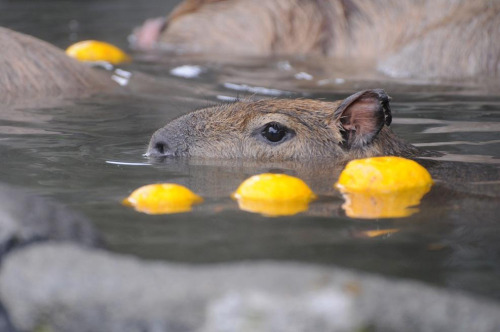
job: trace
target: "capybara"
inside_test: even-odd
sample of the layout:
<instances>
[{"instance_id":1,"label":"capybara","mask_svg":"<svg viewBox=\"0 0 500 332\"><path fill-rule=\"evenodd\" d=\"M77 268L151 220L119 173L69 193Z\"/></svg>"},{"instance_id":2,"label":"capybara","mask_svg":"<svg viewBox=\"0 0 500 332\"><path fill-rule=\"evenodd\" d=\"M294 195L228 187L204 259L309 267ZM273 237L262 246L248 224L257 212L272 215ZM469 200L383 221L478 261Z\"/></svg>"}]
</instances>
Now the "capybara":
<instances>
[{"instance_id":1,"label":"capybara","mask_svg":"<svg viewBox=\"0 0 500 332\"><path fill-rule=\"evenodd\" d=\"M184 0L166 19L149 20L135 33L137 48L157 47L192 52L241 54L246 55L303 54L316 54L339 58L358 59L375 63L381 71L394 76L436 77L451 78L478 76L498 77L500 65L500 1L493 0L321 0Z\"/></svg>"},{"instance_id":2,"label":"capybara","mask_svg":"<svg viewBox=\"0 0 500 332\"><path fill-rule=\"evenodd\" d=\"M305 160L325 158L331 159L339 163L351 159L381 155L415 156L419 153L416 148L398 138L389 128L392 118L388 96L382 89L360 91L342 101L334 102L301 99L265 100L250 102L242 101L198 110L178 118L154 133L150 141L147 154L152 157L181 156L216 158L237 158L272 161L295 160Z\"/></svg>"},{"instance_id":3,"label":"capybara","mask_svg":"<svg viewBox=\"0 0 500 332\"><path fill-rule=\"evenodd\" d=\"M109 75L100 72L67 56L63 51L54 46L33 37L4 28L0 27L0 66L2 73L0 77L0 95L3 101L10 99L63 96L79 96L104 89L108 89L111 81Z\"/></svg>"}]
</instances>

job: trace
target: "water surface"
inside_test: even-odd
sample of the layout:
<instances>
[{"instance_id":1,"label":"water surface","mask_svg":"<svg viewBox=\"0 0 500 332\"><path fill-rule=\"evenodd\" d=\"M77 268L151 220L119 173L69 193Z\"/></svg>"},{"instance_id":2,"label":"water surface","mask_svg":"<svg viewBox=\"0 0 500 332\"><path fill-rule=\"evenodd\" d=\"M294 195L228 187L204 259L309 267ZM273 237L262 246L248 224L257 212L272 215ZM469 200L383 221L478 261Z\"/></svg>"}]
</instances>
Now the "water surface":
<instances>
[{"instance_id":1,"label":"water surface","mask_svg":"<svg viewBox=\"0 0 500 332\"><path fill-rule=\"evenodd\" d=\"M55 199L88 216L102 232L111 250L151 259L197 263L255 260L296 261L340 266L387 275L415 279L500 299L500 172L500 97L496 85L482 82L445 82L397 81L384 77L361 64L329 60L296 58L230 59L150 54L136 54L136 63L120 68L132 73L129 84L117 93L72 100L25 101L21 105L0 105L0 180ZM347 218L341 207L343 199L332 187L341 169L334 162L318 161L274 163L188 159L149 160L143 156L151 134L165 123L196 108L242 99L305 97L338 100L364 88L383 88L393 97L394 130L405 139L421 147L444 153L443 157L421 160L436 178L436 184L422 202L420 212L407 218L366 220ZM321 196L307 212L289 217L270 218L242 211L228 196L248 176L267 171L283 172L301 177ZM205 198L205 203L195 207L191 213L154 216L142 214L121 205L120 201L138 186L157 182L173 182L186 185ZM123 22L138 22L131 0L124 8L110 0L109 11L120 10L119 26L101 17L92 17L94 11L102 9L102 4L65 3L74 11L53 14L60 22L70 22L75 16L84 27L94 25L95 39L109 36L101 27L113 27L113 36L124 46L127 34L133 26ZM54 27L40 31L39 35L60 46L75 36ZM30 17L33 1L2 4L13 9L13 17ZM364 231L395 228L400 232L372 238L366 236ZM36 23L25 22L21 27L28 32L36 30ZM46 4L55 6L59 1L47 1Z\"/></svg>"}]
</instances>

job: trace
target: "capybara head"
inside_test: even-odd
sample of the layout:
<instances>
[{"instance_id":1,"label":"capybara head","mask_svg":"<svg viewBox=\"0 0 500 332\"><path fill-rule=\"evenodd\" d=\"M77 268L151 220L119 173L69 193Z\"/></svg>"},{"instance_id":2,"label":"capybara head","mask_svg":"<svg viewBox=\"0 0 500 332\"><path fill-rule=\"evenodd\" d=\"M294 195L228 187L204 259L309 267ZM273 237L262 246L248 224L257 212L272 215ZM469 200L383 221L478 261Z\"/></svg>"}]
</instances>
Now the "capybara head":
<instances>
[{"instance_id":1,"label":"capybara head","mask_svg":"<svg viewBox=\"0 0 500 332\"><path fill-rule=\"evenodd\" d=\"M340 162L355 158L379 155L397 155L410 156L416 154L416 148L403 142L395 136L389 128L392 118L389 103L389 98L382 89L361 91L342 101L330 102L302 99L263 100L252 102L237 102L198 110L176 119L154 133L149 144L147 155L153 157L183 156L213 158L237 158L280 161L285 160L304 160L324 158L334 158Z\"/></svg>"},{"instance_id":2,"label":"capybara head","mask_svg":"<svg viewBox=\"0 0 500 332\"><path fill-rule=\"evenodd\" d=\"M187 0L180 3L169 16L165 24L146 24L143 30L137 34L137 46L145 48L154 43L148 39L157 39L162 48L192 52L199 52L221 54L263 55L277 53L288 54L301 53L320 53L323 42L327 34L324 30L329 29L327 19L321 10L331 5L321 7L314 1L292 0L277 0L273 1L265 0L240 1L218 0ZM159 28L161 31L153 32Z\"/></svg>"}]
</instances>

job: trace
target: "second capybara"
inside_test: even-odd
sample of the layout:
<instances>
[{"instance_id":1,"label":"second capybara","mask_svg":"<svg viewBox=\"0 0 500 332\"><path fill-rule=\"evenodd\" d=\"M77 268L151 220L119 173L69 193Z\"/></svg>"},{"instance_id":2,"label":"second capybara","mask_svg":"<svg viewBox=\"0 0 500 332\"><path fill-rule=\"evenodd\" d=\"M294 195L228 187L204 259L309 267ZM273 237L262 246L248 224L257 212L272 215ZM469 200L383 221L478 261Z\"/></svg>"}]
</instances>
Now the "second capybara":
<instances>
[{"instance_id":1,"label":"second capybara","mask_svg":"<svg viewBox=\"0 0 500 332\"><path fill-rule=\"evenodd\" d=\"M1 70L0 81L0 95L3 101L25 99L37 97L79 96L103 90L108 90L111 82L110 75L100 72L67 56L63 51L48 43L38 39L0 26L0 66Z\"/></svg>"},{"instance_id":2,"label":"second capybara","mask_svg":"<svg viewBox=\"0 0 500 332\"><path fill-rule=\"evenodd\" d=\"M382 89L360 91L342 101L334 102L300 99L276 99L247 102L243 101L202 109L180 117L154 133L149 144L147 155L151 157L164 157L177 156L230 159L237 158L270 161L327 159L331 161L341 163L351 159L383 155L393 155L413 157L419 153L416 148L398 138L389 127L392 120L389 98Z\"/></svg>"},{"instance_id":3,"label":"second capybara","mask_svg":"<svg viewBox=\"0 0 500 332\"><path fill-rule=\"evenodd\" d=\"M223 53L247 55L302 54L323 55L336 58L357 59L376 63L378 69L392 76L455 78L478 76L497 77L500 73L500 2L495 0L282 0L184 0L166 19L148 20L136 33L136 46L140 48L163 48L186 52Z\"/></svg>"}]
</instances>

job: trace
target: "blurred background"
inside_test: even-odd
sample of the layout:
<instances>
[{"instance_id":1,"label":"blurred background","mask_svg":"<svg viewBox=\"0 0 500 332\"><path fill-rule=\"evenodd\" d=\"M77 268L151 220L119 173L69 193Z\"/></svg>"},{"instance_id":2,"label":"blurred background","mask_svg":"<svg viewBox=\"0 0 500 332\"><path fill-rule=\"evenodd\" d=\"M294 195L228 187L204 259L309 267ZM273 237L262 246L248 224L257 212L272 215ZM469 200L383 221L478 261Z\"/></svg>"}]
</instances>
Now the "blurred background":
<instances>
[{"instance_id":1,"label":"blurred background","mask_svg":"<svg viewBox=\"0 0 500 332\"><path fill-rule=\"evenodd\" d=\"M128 47L127 36L135 26L139 26L145 19L153 17L166 16L180 0L148 0L144 1L126 0L81 0L1 0L0 5L0 25L21 32L29 34L52 43L64 49L76 41L90 39L100 39L122 47Z\"/></svg>"}]
</instances>

